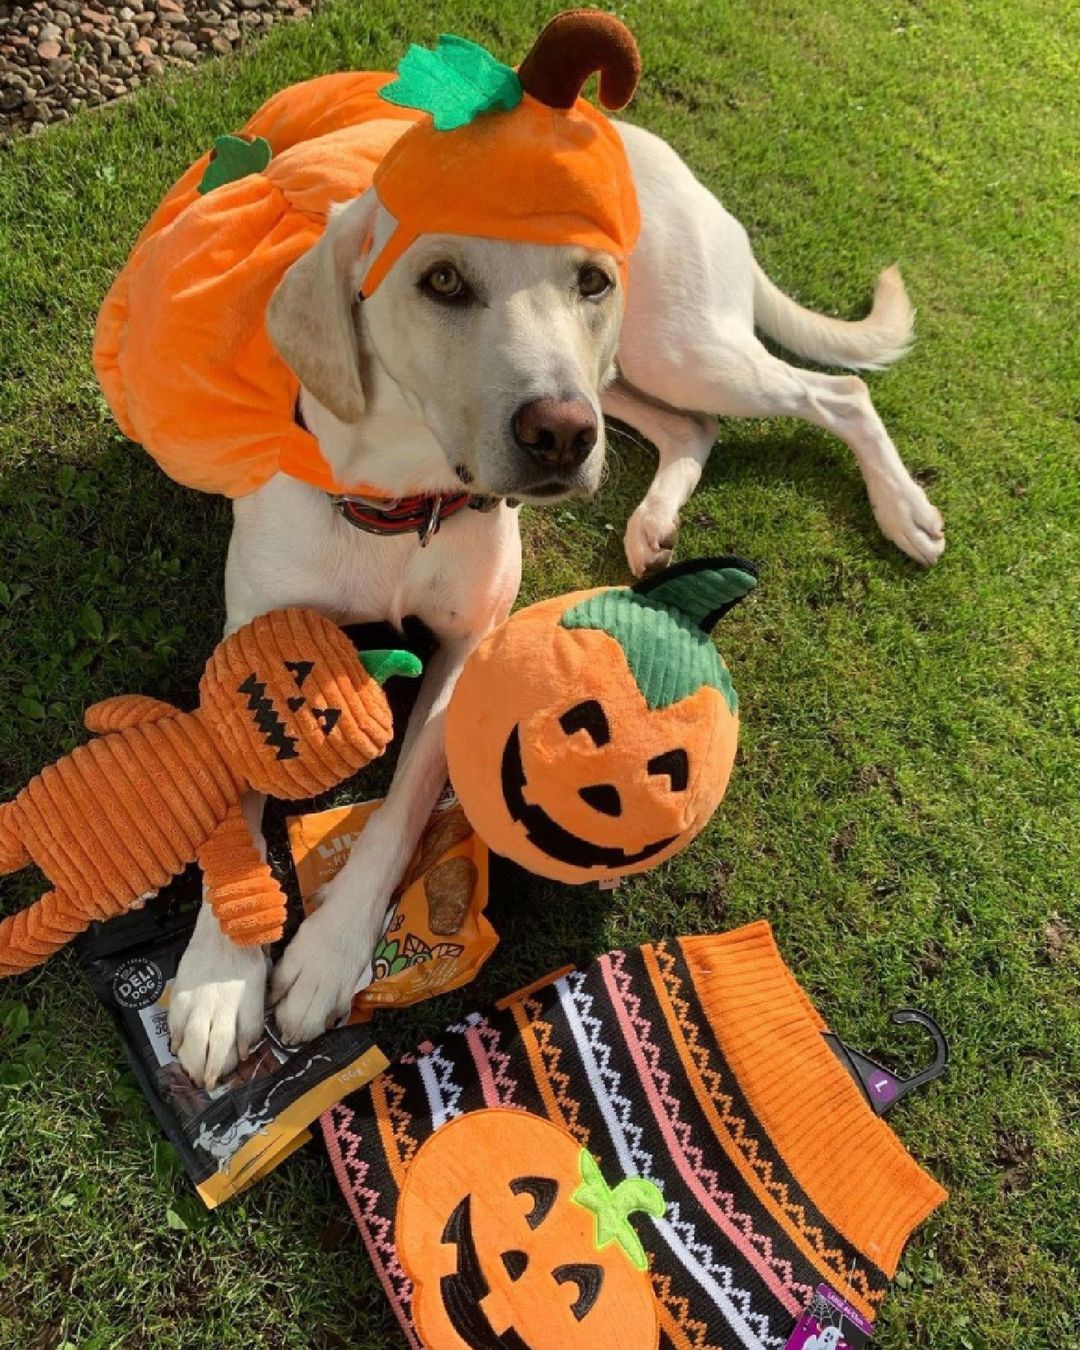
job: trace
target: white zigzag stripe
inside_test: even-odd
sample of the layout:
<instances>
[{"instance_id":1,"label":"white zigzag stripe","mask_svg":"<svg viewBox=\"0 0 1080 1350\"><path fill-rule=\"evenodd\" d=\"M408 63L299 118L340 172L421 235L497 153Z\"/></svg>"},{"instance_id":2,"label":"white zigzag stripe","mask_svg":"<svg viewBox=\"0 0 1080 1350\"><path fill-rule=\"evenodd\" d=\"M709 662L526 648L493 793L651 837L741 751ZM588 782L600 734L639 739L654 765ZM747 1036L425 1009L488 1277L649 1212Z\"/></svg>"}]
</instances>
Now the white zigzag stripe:
<instances>
[{"instance_id":1,"label":"white zigzag stripe","mask_svg":"<svg viewBox=\"0 0 1080 1350\"><path fill-rule=\"evenodd\" d=\"M584 990L585 975L578 972L557 981L556 988L592 1089L605 1120L621 1165L629 1175L643 1176L663 1189L663 1179L655 1171L653 1158L642 1145L643 1130L633 1123L631 1102L619 1092L620 1076L610 1065L611 1048L604 1042L602 1021L590 1014L594 998ZM771 1333L767 1316L752 1312L750 1292L736 1287L731 1269L717 1262L711 1247L697 1239L693 1223L682 1218L679 1204L670 1202L664 1217L651 1221L680 1262L716 1304L747 1350L782 1350L785 1340Z\"/></svg>"},{"instance_id":2,"label":"white zigzag stripe","mask_svg":"<svg viewBox=\"0 0 1080 1350\"><path fill-rule=\"evenodd\" d=\"M445 1058L438 1045L429 1052L417 1058L417 1067L423 1082L429 1105L433 1132L448 1120L461 1114L459 1105L463 1091L463 1087L453 1082L453 1064ZM459 1023L448 1029L447 1035L463 1033L469 1023Z\"/></svg>"},{"instance_id":3,"label":"white zigzag stripe","mask_svg":"<svg viewBox=\"0 0 1080 1350\"><path fill-rule=\"evenodd\" d=\"M760 1253L781 1279L785 1287L801 1299L804 1304L809 1302L814 1288L796 1281L791 1262L774 1254L771 1239L765 1234L757 1233L749 1216L738 1210L731 1193L725 1190L716 1171L706 1166L704 1151L693 1143L692 1129L680 1116L680 1103L671 1090L671 1075L662 1067L659 1047L652 1041L650 1023L641 1015L641 999L633 992L631 975L620 961L609 959L612 975L617 983L659 1098L665 1107L672 1130L678 1136L683 1153L711 1198L721 1206L726 1216L739 1227L746 1238Z\"/></svg>"}]
</instances>

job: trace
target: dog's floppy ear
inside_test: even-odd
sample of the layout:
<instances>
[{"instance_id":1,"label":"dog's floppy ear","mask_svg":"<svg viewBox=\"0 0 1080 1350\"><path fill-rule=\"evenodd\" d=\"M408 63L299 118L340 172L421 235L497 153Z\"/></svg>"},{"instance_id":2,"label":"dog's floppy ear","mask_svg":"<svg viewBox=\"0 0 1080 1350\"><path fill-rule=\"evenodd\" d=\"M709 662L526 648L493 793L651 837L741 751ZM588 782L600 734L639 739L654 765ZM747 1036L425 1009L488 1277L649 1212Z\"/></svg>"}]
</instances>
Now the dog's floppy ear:
<instances>
[{"instance_id":1,"label":"dog's floppy ear","mask_svg":"<svg viewBox=\"0 0 1080 1350\"><path fill-rule=\"evenodd\" d=\"M357 422L362 418L366 405L361 377L355 306L358 302L356 280L360 250L378 203L374 192L370 190L330 217L321 239L289 268L270 300L267 312L267 331L278 352L319 403L344 422Z\"/></svg>"}]
</instances>

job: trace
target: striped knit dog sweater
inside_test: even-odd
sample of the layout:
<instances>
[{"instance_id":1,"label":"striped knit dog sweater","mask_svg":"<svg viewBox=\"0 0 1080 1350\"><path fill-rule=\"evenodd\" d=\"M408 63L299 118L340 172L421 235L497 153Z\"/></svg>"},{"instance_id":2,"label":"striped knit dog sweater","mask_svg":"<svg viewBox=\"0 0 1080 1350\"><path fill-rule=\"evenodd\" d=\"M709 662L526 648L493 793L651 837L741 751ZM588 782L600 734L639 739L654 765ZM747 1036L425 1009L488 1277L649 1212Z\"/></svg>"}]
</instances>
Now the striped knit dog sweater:
<instances>
[{"instance_id":1,"label":"striped knit dog sweater","mask_svg":"<svg viewBox=\"0 0 1080 1350\"><path fill-rule=\"evenodd\" d=\"M515 996L487 1016L472 1016L325 1114L321 1123L336 1175L410 1345L435 1350L625 1350L783 1347L818 1285L826 1283L872 1321L910 1233L942 1202L946 1193L909 1157L892 1130L873 1113L822 1037L826 1026L787 968L764 921L725 935L690 938L606 955L587 968Z\"/></svg>"}]
</instances>

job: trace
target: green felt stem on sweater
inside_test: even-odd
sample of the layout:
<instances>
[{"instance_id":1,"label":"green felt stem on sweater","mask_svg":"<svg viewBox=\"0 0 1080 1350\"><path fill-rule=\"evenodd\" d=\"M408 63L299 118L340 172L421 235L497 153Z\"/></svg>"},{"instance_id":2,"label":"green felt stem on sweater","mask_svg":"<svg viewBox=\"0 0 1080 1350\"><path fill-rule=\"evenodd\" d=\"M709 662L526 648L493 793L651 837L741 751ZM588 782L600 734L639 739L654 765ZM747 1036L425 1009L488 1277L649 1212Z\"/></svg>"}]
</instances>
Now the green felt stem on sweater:
<instances>
[{"instance_id":1,"label":"green felt stem on sweater","mask_svg":"<svg viewBox=\"0 0 1080 1350\"><path fill-rule=\"evenodd\" d=\"M582 1149L579 1158L581 1184L572 1196L573 1202L592 1212L595 1218L594 1239L598 1251L616 1241L635 1267L644 1272L648 1267L648 1259L641 1241L629 1220L631 1214L641 1212L657 1218L664 1214L666 1205L661 1191L653 1182L638 1178L623 1179L613 1188L605 1180L597 1163L587 1149Z\"/></svg>"}]
</instances>

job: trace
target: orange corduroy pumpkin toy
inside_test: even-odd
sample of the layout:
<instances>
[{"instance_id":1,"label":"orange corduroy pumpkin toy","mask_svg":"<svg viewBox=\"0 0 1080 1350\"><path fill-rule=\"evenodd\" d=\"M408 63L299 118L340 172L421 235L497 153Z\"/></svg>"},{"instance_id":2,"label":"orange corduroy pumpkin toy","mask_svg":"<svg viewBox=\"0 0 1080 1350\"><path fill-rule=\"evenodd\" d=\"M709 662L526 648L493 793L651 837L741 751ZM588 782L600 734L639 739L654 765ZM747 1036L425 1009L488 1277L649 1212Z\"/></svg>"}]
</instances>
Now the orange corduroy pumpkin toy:
<instances>
[{"instance_id":1,"label":"orange corduroy pumpkin toy","mask_svg":"<svg viewBox=\"0 0 1080 1350\"><path fill-rule=\"evenodd\" d=\"M434 52L412 47L396 75L366 72L327 75L283 90L260 109L237 135L223 136L171 189L146 226L101 308L93 359L101 387L125 435L143 445L171 477L188 486L235 497L251 492L281 471L327 491L379 496L379 485L339 483L312 435L295 418L300 383L273 346L265 326L266 307L286 271L319 239L332 206L357 198L370 186L398 224L377 252L367 239L363 296L371 295L403 252L421 235L439 232L552 245L576 244L609 252L624 273L640 227L635 189L622 142L610 121L579 95L590 74L600 71L600 100L611 110L630 102L641 70L634 38L616 17L596 11L570 11L550 21L517 72L465 39L444 35Z\"/></svg>"},{"instance_id":2,"label":"orange corduroy pumpkin toy","mask_svg":"<svg viewBox=\"0 0 1080 1350\"><path fill-rule=\"evenodd\" d=\"M738 744L737 698L728 672L709 635L715 622L757 584L753 566L737 558L691 560L630 586L583 591L543 601L517 612L483 641L469 659L456 686L447 714L447 750L452 782L471 823L490 848L542 876L575 884L645 871L679 851L700 832L724 795Z\"/></svg>"},{"instance_id":3,"label":"orange corduroy pumpkin toy","mask_svg":"<svg viewBox=\"0 0 1080 1350\"><path fill-rule=\"evenodd\" d=\"M380 683L391 674L418 675L420 661L403 650L359 654L338 627L315 611L291 608L258 617L218 644L200 682L200 706L191 714L147 696L119 696L94 705L85 714L86 726L99 736L43 770L11 802L0 804L0 874L36 863L55 886L34 904L0 922L0 977L20 972L41 963L92 922L124 913L197 859L203 868L209 901L224 931L241 946L272 942L282 935L286 898L254 844L239 805L248 789L286 798L303 798L336 786L383 752L392 735L392 716Z\"/></svg>"}]
</instances>

